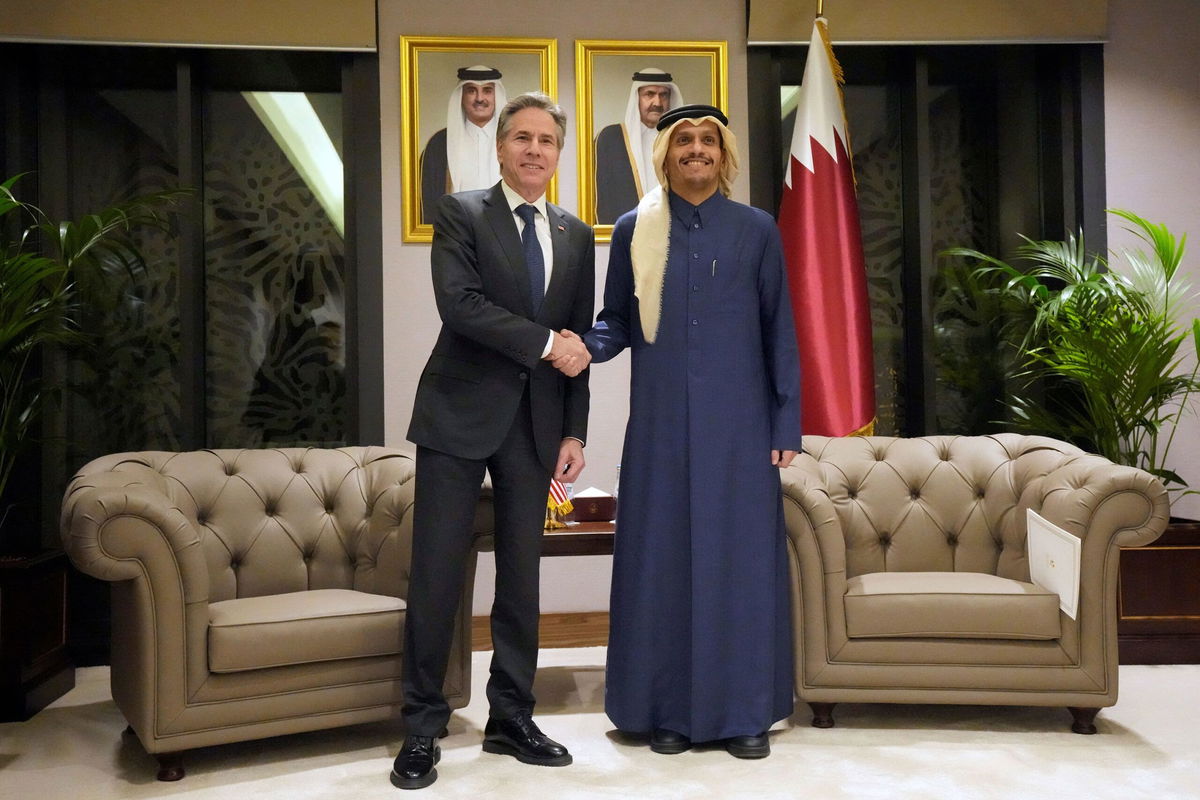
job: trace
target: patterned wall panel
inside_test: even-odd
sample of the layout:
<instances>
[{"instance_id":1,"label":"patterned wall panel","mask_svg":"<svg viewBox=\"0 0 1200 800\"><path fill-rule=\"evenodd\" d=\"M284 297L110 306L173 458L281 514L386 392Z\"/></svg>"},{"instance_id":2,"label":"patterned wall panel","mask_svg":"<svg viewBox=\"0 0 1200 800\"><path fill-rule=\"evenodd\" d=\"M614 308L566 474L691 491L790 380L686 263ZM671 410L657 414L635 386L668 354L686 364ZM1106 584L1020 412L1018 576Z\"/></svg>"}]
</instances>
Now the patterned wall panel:
<instances>
[{"instance_id":1,"label":"patterned wall panel","mask_svg":"<svg viewBox=\"0 0 1200 800\"><path fill-rule=\"evenodd\" d=\"M268 444L345 445L344 308L344 246L341 238L308 186L242 97L236 92L209 92L205 98L205 225L207 308L207 397L209 445L216 447L252 447Z\"/></svg>"}]
</instances>

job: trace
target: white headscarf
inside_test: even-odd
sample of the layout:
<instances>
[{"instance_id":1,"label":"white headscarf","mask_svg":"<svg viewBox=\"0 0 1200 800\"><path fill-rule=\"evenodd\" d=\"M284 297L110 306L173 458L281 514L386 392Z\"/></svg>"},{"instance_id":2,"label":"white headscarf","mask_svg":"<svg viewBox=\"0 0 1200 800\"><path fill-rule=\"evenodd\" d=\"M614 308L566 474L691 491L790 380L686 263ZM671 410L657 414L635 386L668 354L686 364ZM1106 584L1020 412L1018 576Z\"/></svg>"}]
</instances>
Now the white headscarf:
<instances>
[{"instance_id":1,"label":"white headscarf","mask_svg":"<svg viewBox=\"0 0 1200 800\"><path fill-rule=\"evenodd\" d=\"M447 143L446 154L452 192L489 188L500 179L499 165L496 156L496 129L500 110L506 105L507 99L499 71L485 65L477 65L459 71L460 76L465 73L490 72L496 74L495 78L466 77L460 80L449 96L446 121ZM495 106L492 118L481 128L468 120L462 109L462 88L469 83L481 85L493 82L495 89Z\"/></svg>"},{"instance_id":2,"label":"white headscarf","mask_svg":"<svg viewBox=\"0 0 1200 800\"><path fill-rule=\"evenodd\" d=\"M638 202L636 222L631 240L631 257L635 294L639 302L639 315L644 340L652 345L656 338L661 316L662 290L669 253L671 216L668 192L669 186L665 171L665 161L673 131L681 124L698 125L709 120L717 126L722 136L723 158L719 176L719 191L727 197L731 195L733 182L736 177L740 163L735 136L723 122L715 116L706 115L695 117L682 117L658 132L653 151L653 163L658 183Z\"/></svg>"},{"instance_id":3,"label":"white headscarf","mask_svg":"<svg viewBox=\"0 0 1200 800\"><path fill-rule=\"evenodd\" d=\"M633 156L639 178L639 189L643 195L656 184L652 159L643 145L646 127L641 121L638 90L646 86L667 86L671 93L667 110L684 105L681 92L669 73L657 68L644 68L635 73L631 87L624 119L624 125L630 151ZM662 80L655 80L653 76L662 75Z\"/></svg>"}]
</instances>

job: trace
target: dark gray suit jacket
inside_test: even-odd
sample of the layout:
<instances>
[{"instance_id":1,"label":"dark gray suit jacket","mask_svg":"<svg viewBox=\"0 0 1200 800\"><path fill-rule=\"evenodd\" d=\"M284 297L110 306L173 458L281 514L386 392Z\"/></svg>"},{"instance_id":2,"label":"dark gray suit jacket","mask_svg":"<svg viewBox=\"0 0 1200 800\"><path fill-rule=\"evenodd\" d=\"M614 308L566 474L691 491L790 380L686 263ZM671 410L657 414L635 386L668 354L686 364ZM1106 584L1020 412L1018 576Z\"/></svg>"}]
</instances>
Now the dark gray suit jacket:
<instances>
[{"instance_id":1,"label":"dark gray suit jacket","mask_svg":"<svg viewBox=\"0 0 1200 800\"><path fill-rule=\"evenodd\" d=\"M554 469L563 437L586 438L589 405L588 370L570 379L541 359L549 330L568 328L582 335L591 328L594 305L594 235L591 228L559 207L546 203L554 255L551 279L539 314L533 318L527 271L517 225L499 183L490 189L442 196L436 207L431 262L435 297L443 325L419 383L408 438L416 444L459 457L482 460L496 451L509 431L523 392L529 385L537 452L548 473Z\"/></svg>"}]
</instances>

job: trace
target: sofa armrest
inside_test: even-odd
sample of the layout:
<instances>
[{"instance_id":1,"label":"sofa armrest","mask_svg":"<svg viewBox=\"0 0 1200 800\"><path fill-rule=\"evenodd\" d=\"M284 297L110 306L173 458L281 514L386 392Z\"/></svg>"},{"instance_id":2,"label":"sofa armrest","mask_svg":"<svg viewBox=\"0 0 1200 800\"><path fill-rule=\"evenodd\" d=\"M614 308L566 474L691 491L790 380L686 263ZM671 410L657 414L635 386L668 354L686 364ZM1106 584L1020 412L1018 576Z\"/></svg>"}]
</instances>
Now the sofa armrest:
<instances>
[{"instance_id":1,"label":"sofa armrest","mask_svg":"<svg viewBox=\"0 0 1200 800\"><path fill-rule=\"evenodd\" d=\"M207 635L210 582L200 534L188 517L172 502L155 476L115 472L77 477L65 495L60 528L64 546L74 565L84 573L112 583L112 693L127 720L145 741L152 740L151 732L162 731L186 708L187 699L208 680Z\"/></svg>"},{"instance_id":2,"label":"sofa armrest","mask_svg":"<svg viewBox=\"0 0 1200 800\"><path fill-rule=\"evenodd\" d=\"M355 570L353 586L356 590L377 594L406 598L408 594L415 499L415 462L405 458L398 472L389 474L387 483L366 490L368 514L364 529L355 542L352 554Z\"/></svg>"},{"instance_id":3,"label":"sofa armrest","mask_svg":"<svg viewBox=\"0 0 1200 800\"><path fill-rule=\"evenodd\" d=\"M1002 575L1028 581L1028 563L1025 544L1027 533L1026 508L1031 508L1054 524L1081 538L1081 553L1078 610L1074 620L1062 613L1063 647L1093 675L1115 674L1117 649L1103 644L1116 639L1119 548L1146 545L1159 537L1169 521L1169 499L1160 480L1142 470L1113 463L1096 455L1073 456L1038 480L1031 481L1018 502L1013 526L1022 546L1005 550L1020 553L1021 564L1002 564ZM1109 661L1107 672L1099 666Z\"/></svg>"},{"instance_id":4,"label":"sofa armrest","mask_svg":"<svg viewBox=\"0 0 1200 800\"><path fill-rule=\"evenodd\" d=\"M63 544L74 565L84 573L106 581L122 581L145 577L161 592L178 592L182 603L207 602L209 591L208 573L199 533L195 526L161 488L127 473L103 473L78 478L68 487L59 526Z\"/></svg>"},{"instance_id":5,"label":"sofa armrest","mask_svg":"<svg viewBox=\"0 0 1200 800\"><path fill-rule=\"evenodd\" d=\"M802 452L794 460L791 466L780 471L784 505L785 525L790 542L796 550L809 556L801 559L807 569L820 569L813 575L845 575L845 540L841 524L814 459Z\"/></svg>"},{"instance_id":6,"label":"sofa armrest","mask_svg":"<svg viewBox=\"0 0 1200 800\"><path fill-rule=\"evenodd\" d=\"M356 571L354 588L371 593L407 597L411 560L413 525L413 511L415 507L415 465L400 476L398 481L386 487L372 503L372 512L365 531L357 543L355 554ZM473 524L473 549L476 553L493 550L494 544L494 515L491 483L488 479L483 485Z\"/></svg>"},{"instance_id":7,"label":"sofa armrest","mask_svg":"<svg viewBox=\"0 0 1200 800\"><path fill-rule=\"evenodd\" d=\"M797 674L818 674L846 642L845 613L843 599L846 589L846 559L844 534L841 522L829 497L816 461L807 453L800 453L789 467L780 471L791 583L790 587L796 663L805 665Z\"/></svg>"},{"instance_id":8,"label":"sofa armrest","mask_svg":"<svg viewBox=\"0 0 1200 800\"><path fill-rule=\"evenodd\" d=\"M1167 492L1160 480L1144 470L1116 464L1100 456L1083 455L1070 458L1041 478L1030 482L1023 492L1018 505L1017 531L1023 538L1027 530L1025 508L1031 508L1045 518L1082 539L1084 570L1094 560L1102 557L1110 548L1141 546L1151 543L1159 537L1168 523L1170 510Z\"/></svg>"}]
</instances>

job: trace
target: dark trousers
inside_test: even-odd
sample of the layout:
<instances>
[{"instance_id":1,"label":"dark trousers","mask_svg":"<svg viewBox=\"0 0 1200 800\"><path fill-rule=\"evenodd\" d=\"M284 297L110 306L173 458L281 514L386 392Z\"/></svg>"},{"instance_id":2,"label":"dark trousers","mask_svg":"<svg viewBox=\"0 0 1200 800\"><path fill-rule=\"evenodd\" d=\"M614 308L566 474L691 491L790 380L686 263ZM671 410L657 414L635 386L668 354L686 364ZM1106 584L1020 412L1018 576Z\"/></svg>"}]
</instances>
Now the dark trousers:
<instances>
[{"instance_id":1,"label":"dark trousers","mask_svg":"<svg viewBox=\"0 0 1200 800\"><path fill-rule=\"evenodd\" d=\"M491 630L494 650L487 689L491 717L501 719L534 709L532 685L536 669L538 641L540 550L550 476L536 455L529 404L527 394L502 445L493 455L481 460L460 458L420 446L417 453L413 545L406 616L403 672L404 714L407 734L437 736L451 715L443 691L456 614L462 592L466 560L471 546L473 520L485 469L491 474L494 493L496 582L491 617Z\"/></svg>"}]
</instances>

